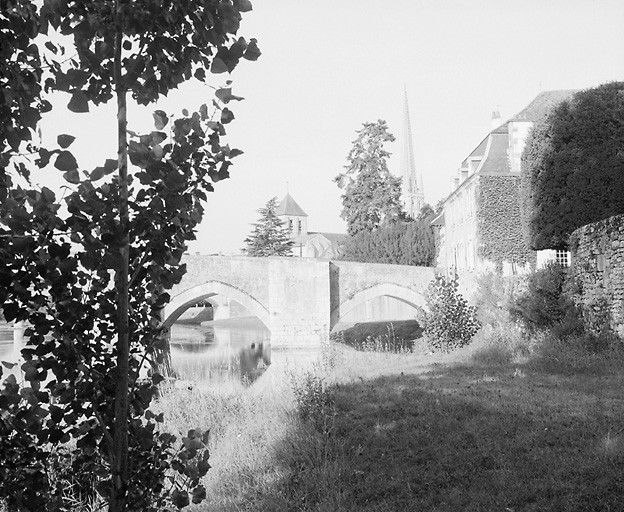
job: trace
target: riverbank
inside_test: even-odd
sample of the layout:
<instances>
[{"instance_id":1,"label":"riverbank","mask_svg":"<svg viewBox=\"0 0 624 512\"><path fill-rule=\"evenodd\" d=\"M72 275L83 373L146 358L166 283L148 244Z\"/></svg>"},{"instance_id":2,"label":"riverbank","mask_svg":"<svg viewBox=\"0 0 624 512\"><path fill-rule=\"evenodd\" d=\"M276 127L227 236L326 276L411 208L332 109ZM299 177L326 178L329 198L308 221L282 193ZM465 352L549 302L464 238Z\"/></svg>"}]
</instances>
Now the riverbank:
<instances>
[{"instance_id":1,"label":"riverbank","mask_svg":"<svg viewBox=\"0 0 624 512\"><path fill-rule=\"evenodd\" d=\"M188 510L203 511L266 510L277 511L308 510L325 511L422 510L473 511L528 510L624 510L624 374L622 353L586 358L585 364L565 362L556 346L523 360L504 357L487 347L472 347L450 354L423 355L361 352L340 345L325 351L315 365L306 369L286 368L280 374L267 372L263 386L240 389L214 389L207 393L175 389L158 403L166 415L166 428L183 432L194 426L211 429L211 469L206 480L208 501Z\"/></svg>"}]
</instances>

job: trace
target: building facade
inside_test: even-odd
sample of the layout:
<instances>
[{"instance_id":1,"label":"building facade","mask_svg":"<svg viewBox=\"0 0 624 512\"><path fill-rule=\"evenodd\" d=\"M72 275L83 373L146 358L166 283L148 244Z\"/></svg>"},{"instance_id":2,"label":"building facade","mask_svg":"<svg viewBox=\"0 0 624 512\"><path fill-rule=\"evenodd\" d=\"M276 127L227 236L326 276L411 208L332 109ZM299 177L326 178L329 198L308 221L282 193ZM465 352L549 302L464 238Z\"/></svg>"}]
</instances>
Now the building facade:
<instances>
[{"instance_id":1,"label":"building facade","mask_svg":"<svg viewBox=\"0 0 624 512\"><path fill-rule=\"evenodd\" d=\"M534 123L547 114L552 107L573 95L575 91L548 91L540 94L521 112L504 123L500 123L500 117L494 112L493 119L493 128L464 160L453 178L453 190L443 202L443 212L431 222L439 231L438 266L450 272L462 273L468 271L487 269L496 269L508 275L522 272L553 259L563 263L569 263L567 253L559 254L555 251L532 251L524 242L520 212L520 187L521 157L528 134Z\"/></svg>"}]
</instances>

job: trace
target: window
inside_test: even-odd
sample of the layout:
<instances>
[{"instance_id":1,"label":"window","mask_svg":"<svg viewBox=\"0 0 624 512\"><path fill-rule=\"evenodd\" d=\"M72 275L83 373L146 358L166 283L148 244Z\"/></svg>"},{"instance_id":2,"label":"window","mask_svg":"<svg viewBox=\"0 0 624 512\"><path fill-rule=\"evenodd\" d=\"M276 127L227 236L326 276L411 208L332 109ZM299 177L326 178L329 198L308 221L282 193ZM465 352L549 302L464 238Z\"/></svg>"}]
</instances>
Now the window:
<instances>
[{"instance_id":1,"label":"window","mask_svg":"<svg viewBox=\"0 0 624 512\"><path fill-rule=\"evenodd\" d=\"M300 220L298 220L298 229L297 233L300 234L302 231L302 221Z\"/></svg>"},{"instance_id":2,"label":"window","mask_svg":"<svg viewBox=\"0 0 624 512\"><path fill-rule=\"evenodd\" d=\"M288 228L291 233L293 230L293 220L291 219L289 219L288 224Z\"/></svg>"},{"instance_id":3,"label":"window","mask_svg":"<svg viewBox=\"0 0 624 512\"><path fill-rule=\"evenodd\" d=\"M555 259L556 262L562 267L569 267L570 263L570 254L568 251L562 250L556 250Z\"/></svg>"}]
</instances>

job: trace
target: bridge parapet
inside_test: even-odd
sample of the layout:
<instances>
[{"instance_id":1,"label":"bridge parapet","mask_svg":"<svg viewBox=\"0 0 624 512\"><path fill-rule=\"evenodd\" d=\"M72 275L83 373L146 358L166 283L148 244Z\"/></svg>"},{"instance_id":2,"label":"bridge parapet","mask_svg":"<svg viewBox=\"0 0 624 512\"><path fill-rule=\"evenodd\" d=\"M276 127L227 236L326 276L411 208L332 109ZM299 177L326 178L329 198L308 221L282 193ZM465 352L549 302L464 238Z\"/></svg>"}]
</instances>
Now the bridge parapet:
<instances>
[{"instance_id":1,"label":"bridge parapet","mask_svg":"<svg viewBox=\"0 0 624 512\"><path fill-rule=\"evenodd\" d=\"M186 255L183 261L188 269L181 282L171 290L171 301L164 309L164 325L170 325L191 305L216 295L220 295L240 303L261 320L271 332L272 346L292 346L318 344L327 341L329 332L346 312L362 303L381 296L391 296L418 309L426 306L423 293L434 275L433 268L337 261L325 261L303 258L270 257L266 258Z\"/></svg>"}]
</instances>

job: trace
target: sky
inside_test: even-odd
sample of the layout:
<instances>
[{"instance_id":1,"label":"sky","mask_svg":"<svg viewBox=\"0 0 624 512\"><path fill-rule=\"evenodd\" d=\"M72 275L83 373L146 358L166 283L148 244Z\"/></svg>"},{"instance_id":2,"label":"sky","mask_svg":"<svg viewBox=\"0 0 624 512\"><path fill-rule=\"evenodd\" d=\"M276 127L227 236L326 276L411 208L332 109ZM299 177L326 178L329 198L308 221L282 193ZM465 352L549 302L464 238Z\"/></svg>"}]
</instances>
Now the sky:
<instances>
[{"instance_id":1,"label":"sky","mask_svg":"<svg viewBox=\"0 0 624 512\"><path fill-rule=\"evenodd\" d=\"M256 38L263 55L256 62L242 61L231 75L211 75L210 85L221 86L228 78L233 80L233 93L246 99L230 105L237 118L227 126L227 143L244 151L230 169L231 178L216 184L207 204L205 218L189 248L190 252L238 254L259 215L256 211L275 195L280 200L288 191L308 215L309 231L347 232L341 216L341 191L332 180L347 164L347 155L363 123L384 119L398 141L388 145L390 170L399 175L405 89L408 95L416 168L422 174L426 201L433 205L450 192L451 178L463 160L489 132L492 111L499 110L503 121L520 111L542 90L582 89L624 79L624 2L615 0L253 0L254 10L244 14L239 34L247 39ZM115 124L112 104L88 114L56 113L43 122L44 141L60 133L79 135L72 148L83 168L92 169L105 158L115 158ZM151 111L159 107L169 113L184 108L195 109L212 98L213 90L204 85L188 83L154 108L129 110L130 128L136 131L151 129Z\"/></svg>"}]
</instances>

